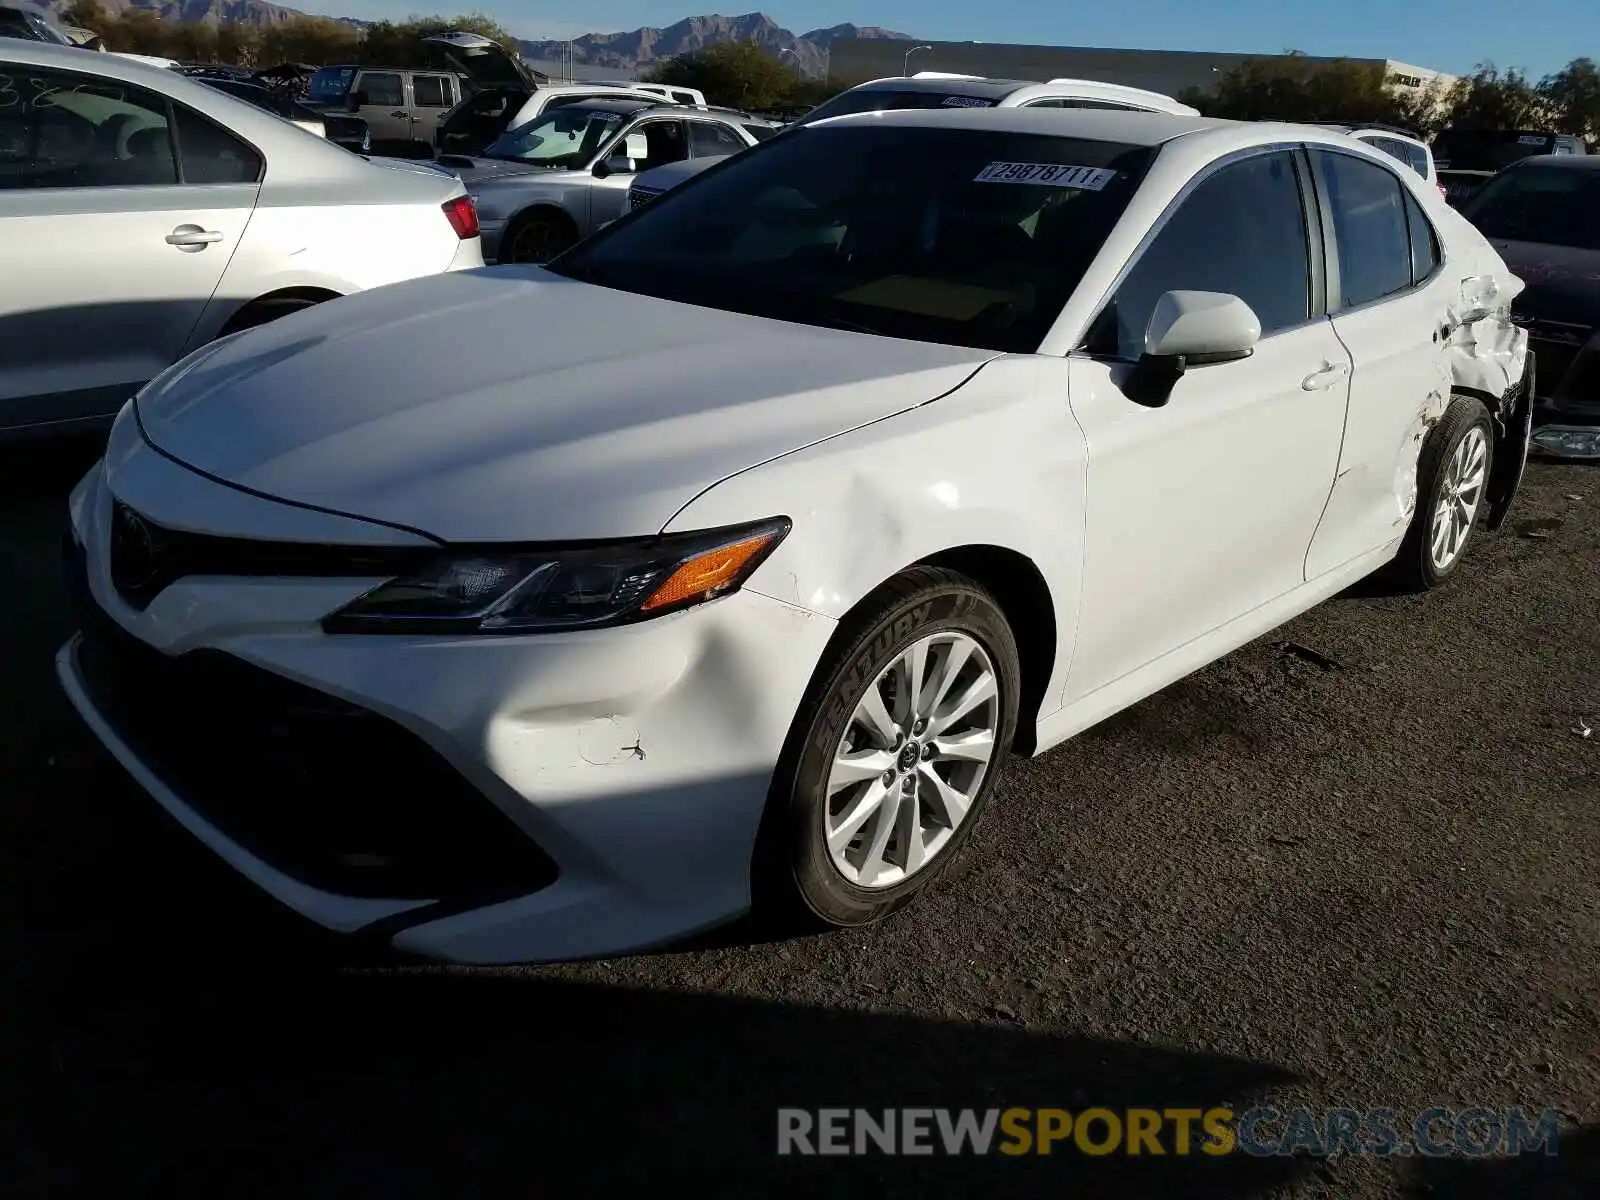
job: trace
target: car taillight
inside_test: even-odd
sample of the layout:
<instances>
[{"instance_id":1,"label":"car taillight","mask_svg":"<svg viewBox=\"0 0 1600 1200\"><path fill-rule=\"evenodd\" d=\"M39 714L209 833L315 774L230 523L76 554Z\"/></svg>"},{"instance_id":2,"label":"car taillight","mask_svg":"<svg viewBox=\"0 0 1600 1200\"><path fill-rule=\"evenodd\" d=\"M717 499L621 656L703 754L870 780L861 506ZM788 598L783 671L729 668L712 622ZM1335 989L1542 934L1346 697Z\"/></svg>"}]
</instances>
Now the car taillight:
<instances>
[{"instance_id":1,"label":"car taillight","mask_svg":"<svg viewBox=\"0 0 1600 1200\"><path fill-rule=\"evenodd\" d=\"M442 204L443 212L460 240L468 240L480 236L480 227L475 204L470 196L462 195Z\"/></svg>"}]
</instances>

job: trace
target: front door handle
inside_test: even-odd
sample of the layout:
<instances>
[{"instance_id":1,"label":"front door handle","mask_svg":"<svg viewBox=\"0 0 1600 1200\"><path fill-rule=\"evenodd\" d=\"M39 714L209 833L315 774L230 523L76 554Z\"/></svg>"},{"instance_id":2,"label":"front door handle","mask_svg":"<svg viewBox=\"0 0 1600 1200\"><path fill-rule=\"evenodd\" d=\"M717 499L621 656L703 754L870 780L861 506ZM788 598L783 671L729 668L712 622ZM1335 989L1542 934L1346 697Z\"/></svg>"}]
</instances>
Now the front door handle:
<instances>
[{"instance_id":1,"label":"front door handle","mask_svg":"<svg viewBox=\"0 0 1600 1200\"><path fill-rule=\"evenodd\" d=\"M1341 363L1330 363L1325 361L1322 367L1304 378L1301 385L1303 390L1312 391L1325 390L1333 386L1349 372L1348 364Z\"/></svg>"},{"instance_id":2,"label":"front door handle","mask_svg":"<svg viewBox=\"0 0 1600 1200\"><path fill-rule=\"evenodd\" d=\"M202 250L205 246L223 241L224 232L207 230L195 225L180 225L164 238L167 244L181 249L193 251Z\"/></svg>"}]
</instances>

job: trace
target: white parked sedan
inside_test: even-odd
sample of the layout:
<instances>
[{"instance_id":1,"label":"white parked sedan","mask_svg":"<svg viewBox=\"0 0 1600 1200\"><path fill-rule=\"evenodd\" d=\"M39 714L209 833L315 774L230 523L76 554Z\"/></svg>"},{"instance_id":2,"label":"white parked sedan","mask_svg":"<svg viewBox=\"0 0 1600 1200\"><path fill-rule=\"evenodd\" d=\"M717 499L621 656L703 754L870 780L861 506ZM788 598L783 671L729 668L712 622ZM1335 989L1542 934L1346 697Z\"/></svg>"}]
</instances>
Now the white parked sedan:
<instances>
[{"instance_id":1,"label":"white parked sedan","mask_svg":"<svg viewBox=\"0 0 1600 1200\"><path fill-rule=\"evenodd\" d=\"M331 298L396 281L483 264L475 211L462 183L441 168L366 160L250 104L172 71L82 49L0 40L0 239L5 282L0 287L0 438L24 429L60 430L109 420L134 391L181 356L219 336Z\"/></svg>"},{"instance_id":2,"label":"white parked sedan","mask_svg":"<svg viewBox=\"0 0 1600 1200\"><path fill-rule=\"evenodd\" d=\"M1490 247L1406 166L1333 132L1145 114L972 110L845 116L788 133L670 191L545 267L496 268L386 288L214 344L155 380L119 416L106 455L72 494L70 559L85 623L57 660L65 690L95 733L176 819L253 881L316 922L442 959L484 963L618 953L721 923L754 906L848 926L884 917L926 885L972 833L1008 753L1038 754L1379 569L1418 589L1455 574L1474 527L1502 520L1520 478L1527 431L1526 340L1504 311L1519 286Z\"/></svg>"}]
</instances>

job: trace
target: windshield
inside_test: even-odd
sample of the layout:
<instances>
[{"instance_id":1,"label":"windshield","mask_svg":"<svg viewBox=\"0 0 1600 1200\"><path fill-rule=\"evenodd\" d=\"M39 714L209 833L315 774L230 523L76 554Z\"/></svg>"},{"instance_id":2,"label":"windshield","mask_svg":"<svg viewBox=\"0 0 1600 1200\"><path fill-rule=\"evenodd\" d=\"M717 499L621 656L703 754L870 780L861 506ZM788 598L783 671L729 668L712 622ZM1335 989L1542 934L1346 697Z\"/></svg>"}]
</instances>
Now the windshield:
<instances>
[{"instance_id":1,"label":"windshield","mask_svg":"<svg viewBox=\"0 0 1600 1200\"><path fill-rule=\"evenodd\" d=\"M307 86L307 96L313 103L336 104L343 101L356 71L351 67L331 67L317 70L312 75Z\"/></svg>"},{"instance_id":2,"label":"windshield","mask_svg":"<svg viewBox=\"0 0 1600 1200\"><path fill-rule=\"evenodd\" d=\"M1035 351L1140 183L1155 151L1147 148L1061 137L854 124L801 130L726 159L718 168L672 190L557 259L553 271L599 285L724 310L911 339L1015 352Z\"/></svg>"},{"instance_id":3,"label":"windshield","mask_svg":"<svg viewBox=\"0 0 1600 1200\"><path fill-rule=\"evenodd\" d=\"M854 89L843 93L811 110L803 119L803 123L809 124L819 120L855 113L915 109L930 109L960 107L994 107L993 99L957 94L940 90L915 90L899 91L883 89Z\"/></svg>"},{"instance_id":4,"label":"windshield","mask_svg":"<svg viewBox=\"0 0 1600 1200\"><path fill-rule=\"evenodd\" d=\"M549 112L540 118L505 132L482 153L486 157L556 168L580 168L588 164L605 144L629 118L629 114L591 109L576 105L566 105Z\"/></svg>"},{"instance_id":5,"label":"windshield","mask_svg":"<svg viewBox=\"0 0 1600 1200\"><path fill-rule=\"evenodd\" d=\"M1462 207L1462 212L1487 238L1531 242L1600 251L1600 171L1557 167L1522 166L1511 169L1491 180Z\"/></svg>"}]
</instances>

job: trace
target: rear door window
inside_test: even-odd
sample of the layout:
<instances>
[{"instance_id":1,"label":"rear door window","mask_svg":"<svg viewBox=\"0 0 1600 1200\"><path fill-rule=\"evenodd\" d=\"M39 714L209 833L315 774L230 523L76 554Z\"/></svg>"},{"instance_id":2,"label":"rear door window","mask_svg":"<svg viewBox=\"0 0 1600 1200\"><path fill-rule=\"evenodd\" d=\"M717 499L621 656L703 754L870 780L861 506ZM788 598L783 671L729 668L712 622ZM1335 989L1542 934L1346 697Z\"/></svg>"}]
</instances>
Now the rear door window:
<instances>
[{"instance_id":1,"label":"rear door window","mask_svg":"<svg viewBox=\"0 0 1600 1200\"><path fill-rule=\"evenodd\" d=\"M747 146L730 127L717 122L694 120L688 123L690 134L690 152L692 157L717 157L736 153Z\"/></svg>"},{"instance_id":2,"label":"rear door window","mask_svg":"<svg viewBox=\"0 0 1600 1200\"><path fill-rule=\"evenodd\" d=\"M1336 238L1342 303L1334 307L1350 308L1405 291L1412 286L1412 252L1404 204L1405 188L1394 174L1379 165L1348 154L1313 149L1312 154L1331 213Z\"/></svg>"},{"instance_id":3,"label":"rear door window","mask_svg":"<svg viewBox=\"0 0 1600 1200\"><path fill-rule=\"evenodd\" d=\"M166 98L132 85L54 70L29 68L27 79L8 79L0 91L0 189L171 186L179 182Z\"/></svg>"}]
</instances>

